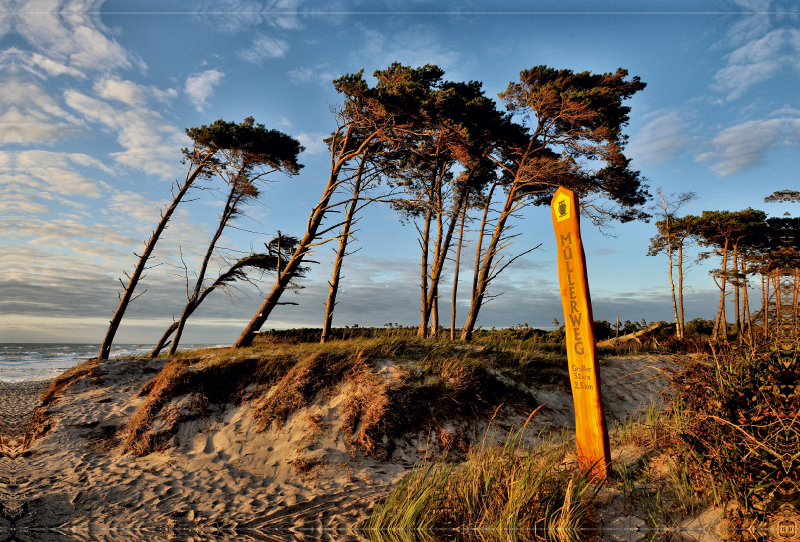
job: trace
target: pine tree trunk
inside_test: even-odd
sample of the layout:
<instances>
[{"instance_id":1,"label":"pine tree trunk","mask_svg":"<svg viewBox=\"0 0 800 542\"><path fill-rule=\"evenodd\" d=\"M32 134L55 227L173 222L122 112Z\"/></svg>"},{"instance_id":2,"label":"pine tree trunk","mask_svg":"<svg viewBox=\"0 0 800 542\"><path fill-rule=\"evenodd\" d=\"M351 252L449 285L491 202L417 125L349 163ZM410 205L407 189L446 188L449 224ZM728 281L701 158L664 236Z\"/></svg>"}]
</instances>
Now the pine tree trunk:
<instances>
[{"instance_id":1,"label":"pine tree trunk","mask_svg":"<svg viewBox=\"0 0 800 542\"><path fill-rule=\"evenodd\" d=\"M672 240L670 232L669 214L666 218L667 224L666 223L667 237L668 265L669 267L668 272L670 285L672 302L675 321L676 323L676 337L681 338L678 309L673 275L674 262L673 257Z\"/></svg>"},{"instance_id":2,"label":"pine tree trunk","mask_svg":"<svg viewBox=\"0 0 800 542\"><path fill-rule=\"evenodd\" d=\"M161 337L158 342L153 349L150 354L150 358L157 358L163 348L165 348L168 343L168 339L177 328L178 326L178 322L173 322L167 329Z\"/></svg>"},{"instance_id":3,"label":"pine tree trunk","mask_svg":"<svg viewBox=\"0 0 800 542\"><path fill-rule=\"evenodd\" d=\"M110 348L128 305L132 299L133 293L140 279L148 261L161 235L180 201L196 179L207 166L207 161L213 154L207 154L200 161L187 175L186 179L173 199L171 204L162 215L159 223L149 239L133 273L129 278L129 282L120 298L120 302L113 316L103 341L98 355L99 359L108 359Z\"/></svg>"},{"instance_id":4,"label":"pine tree trunk","mask_svg":"<svg viewBox=\"0 0 800 542\"><path fill-rule=\"evenodd\" d=\"M742 339L742 331L740 315L740 283L738 263L739 262L738 253L738 243L733 246L733 275L735 279L733 284L734 288L735 327L739 343Z\"/></svg>"},{"instance_id":5,"label":"pine tree trunk","mask_svg":"<svg viewBox=\"0 0 800 542\"><path fill-rule=\"evenodd\" d=\"M775 332L776 336L780 336L780 328L783 323L783 308L781 305L781 288L780 269L776 269L775 272Z\"/></svg>"},{"instance_id":6,"label":"pine tree trunk","mask_svg":"<svg viewBox=\"0 0 800 542\"><path fill-rule=\"evenodd\" d=\"M753 342L752 323L751 308L749 304L749 293L747 285L747 259L745 254L741 254L741 268L744 274L743 291L743 324L746 318L748 336L751 343Z\"/></svg>"},{"instance_id":7,"label":"pine tree trunk","mask_svg":"<svg viewBox=\"0 0 800 542\"><path fill-rule=\"evenodd\" d=\"M798 270L795 266L794 271L794 284L792 290L794 296L792 300L792 325L795 333L797 333L797 280Z\"/></svg>"},{"instance_id":8,"label":"pine tree trunk","mask_svg":"<svg viewBox=\"0 0 800 542\"><path fill-rule=\"evenodd\" d=\"M250 346L256 333L266 321L278 302L283 292L293 278L295 273L317 238L317 233L326 214L328 206L335 190L339 185L339 174L344 164L355 156L368 152L368 146L377 135L374 133L366 137L357 150L339 155L335 160L332 156L332 165L329 179L319 203L314 207L308 221L307 230L285 268L279 275L272 289L235 342L233 347L238 348ZM346 141L350 136L349 132L342 138Z\"/></svg>"},{"instance_id":9,"label":"pine tree trunk","mask_svg":"<svg viewBox=\"0 0 800 542\"><path fill-rule=\"evenodd\" d=\"M437 223L438 231L435 254L433 263L430 269L429 280L430 278L430 287L427 294L427 299L423 306L425 313L423 319L427 321L431 316L434 309L434 302L438 296L438 286L441 280L442 274L448 253L454 236L456 223L458 222L458 216L462 208L466 206L467 194L466 189L454 204L446 232L444 231L441 214L437 217ZM438 312L438 300L436 308ZM438 313L436 317L438 323Z\"/></svg>"},{"instance_id":10,"label":"pine tree trunk","mask_svg":"<svg viewBox=\"0 0 800 542\"><path fill-rule=\"evenodd\" d=\"M495 183L491 187L484 206L484 212L478 234L475 263L471 296L470 311L464 326L462 329L460 340L465 341L471 341L474 326L477 320L477 311L473 316L473 311L472 307L475 305L478 292L478 285L483 239L487 223L487 219L493 194L497 184Z\"/></svg>"},{"instance_id":11,"label":"pine tree trunk","mask_svg":"<svg viewBox=\"0 0 800 542\"><path fill-rule=\"evenodd\" d=\"M451 306L451 317L450 338L451 342L455 340L456 313L457 301L457 290L459 273L460 255L462 246L464 225L467 205L464 205L462 212L461 223L459 229L459 235L456 255Z\"/></svg>"},{"instance_id":12,"label":"pine tree trunk","mask_svg":"<svg viewBox=\"0 0 800 542\"><path fill-rule=\"evenodd\" d=\"M187 320L197 307L200 296L203 289L203 283L206 271L216 245L222 234L230 218L236 211L236 206L243 196L244 192L237 184L238 180L231 183L231 189L221 216L218 228L210 241L199 272L193 292L182 312L169 352L169 356L175 355ZM241 190L238 195L236 193L237 189Z\"/></svg>"},{"instance_id":13,"label":"pine tree trunk","mask_svg":"<svg viewBox=\"0 0 800 542\"><path fill-rule=\"evenodd\" d=\"M725 292L727 268L727 254L728 240L726 239L723 252L721 284L720 289L721 293L717 316L713 332L713 337L717 342L719 339L719 335L720 325L724 326L725 331L724 334L725 339L727 342L727 330L725 320Z\"/></svg>"},{"instance_id":14,"label":"pine tree trunk","mask_svg":"<svg viewBox=\"0 0 800 542\"><path fill-rule=\"evenodd\" d=\"M326 343L330 337L334 309L337 303L336 299L343 260L345 256L349 239L351 226L357 207L362 184L363 169L365 160L362 160L360 164L356 179L352 196L352 201L349 205L346 212L345 223L341 232L340 244L338 249L329 290L326 306L325 318L320 343Z\"/></svg>"},{"instance_id":15,"label":"pine tree trunk","mask_svg":"<svg viewBox=\"0 0 800 542\"><path fill-rule=\"evenodd\" d=\"M762 297L763 327L762 332L765 339L769 337L769 296L770 298L769 289L770 284L767 278L768 272L762 272Z\"/></svg>"},{"instance_id":16,"label":"pine tree trunk","mask_svg":"<svg viewBox=\"0 0 800 542\"><path fill-rule=\"evenodd\" d=\"M438 296L438 284L432 285L433 300L433 304L431 312L431 317L430 336L434 337L438 337L439 323Z\"/></svg>"},{"instance_id":17,"label":"pine tree trunk","mask_svg":"<svg viewBox=\"0 0 800 542\"><path fill-rule=\"evenodd\" d=\"M431 209L428 207L425 218L424 227L420 243L422 252L421 261L421 314L421 319L417 334L420 337L425 337L427 333L427 329L429 313L426 309L428 294L428 262L429 242L431 219Z\"/></svg>"},{"instance_id":18,"label":"pine tree trunk","mask_svg":"<svg viewBox=\"0 0 800 542\"><path fill-rule=\"evenodd\" d=\"M679 339L685 339L685 317L683 295L683 281L684 277L683 270L683 240L680 241L679 248L678 262L679 282L678 288L679 320L678 324L679 330Z\"/></svg>"}]
</instances>

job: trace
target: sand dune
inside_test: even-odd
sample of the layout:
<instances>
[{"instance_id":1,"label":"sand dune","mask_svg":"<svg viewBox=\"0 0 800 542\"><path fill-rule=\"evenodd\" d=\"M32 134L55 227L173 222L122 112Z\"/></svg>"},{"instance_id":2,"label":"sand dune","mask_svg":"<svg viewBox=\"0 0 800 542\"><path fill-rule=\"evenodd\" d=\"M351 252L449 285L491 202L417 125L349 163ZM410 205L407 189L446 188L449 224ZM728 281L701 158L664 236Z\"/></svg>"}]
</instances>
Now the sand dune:
<instances>
[{"instance_id":1,"label":"sand dune","mask_svg":"<svg viewBox=\"0 0 800 542\"><path fill-rule=\"evenodd\" d=\"M123 427L145 400L135 395L163 366L166 361L114 359L100 363L92 374L78 379L39 413L51 428L23 454L12 450L14 442L6 437L0 465L3 485L0 489L3 510L0 529L78 529L170 529L176 532L231 528L269 532L310 529L321 536L347 529L368 516L373 506L420 458L437 453L437 440L423 433L405 435L385 462L353 452L342 434L341 404L352 391L345 385L335 394L322 394L311 404L289 416L282 428L259 432L248 403L211 408L205 415L180 424L167 449L139 458L121 454L119 445ZM600 366L609 423L634 417L663 400L659 395L667 386L662 374L673 366L668 360L654 357L604 359ZM561 387L544 387L527 390L546 406L534 418L525 436L532 441L541 430L558 432L574 426L571 396ZM43 387L5 394L3 419L17 419ZM488 434L502 439L510 428L521 426L529 413L508 408L501 409ZM476 419L469 426L453 421L452 431L483 435L489 419ZM391 364L376 363L373 370L384 378L392 378ZM174 411L189 407L189 396L173 400ZM7 399L17 393L20 399Z\"/></svg>"}]
</instances>

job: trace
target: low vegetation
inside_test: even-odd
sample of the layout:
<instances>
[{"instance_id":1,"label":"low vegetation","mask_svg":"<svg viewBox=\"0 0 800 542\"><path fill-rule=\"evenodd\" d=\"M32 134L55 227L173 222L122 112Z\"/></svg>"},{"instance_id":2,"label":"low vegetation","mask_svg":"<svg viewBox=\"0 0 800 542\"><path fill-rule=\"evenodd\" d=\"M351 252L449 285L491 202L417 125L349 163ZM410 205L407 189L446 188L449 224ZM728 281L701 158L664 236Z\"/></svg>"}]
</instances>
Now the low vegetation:
<instances>
[{"instance_id":1,"label":"low vegetation","mask_svg":"<svg viewBox=\"0 0 800 542\"><path fill-rule=\"evenodd\" d=\"M765 525L772 510L797 497L800 480L796 450L800 448L797 412L800 375L797 342L786 334L751 345L707 343L707 351L674 358L681 366L672 376L671 404L665 409L650 408L639 417L611 427L612 447L619 456L612 475L600 485L577 470L570 435L541 437L532 445L522 439L527 424L500 442L449 432L453 422L486 419L503 403L533 413L538 406L527 388L568 385L561 342L545 342L556 334L529 333L525 325L506 330L488 330L468 344L414 336L413 328L388 327L384 329L334 328L332 341L319 345L312 331L266 333L249 349L212 349L181 352L138 392L145 400L121 434L122 451L138 456L167 449L180 422L205 415L221 405L249 402L252 414L263 432L280 427L293 415L326 395L344 393L342 429L351 451L382 460L390 459L396 442L408 433L425 432L435 441L437 454L427 454L377 508L363 527L372 539L406 539L410 529L424 538L438 529L460 529L463 535L508 540L579 536L582 529L597 529L609 508L619 515L641 517L651 528L678 527L684 519L715 506L731 529ZM98 362L92 359L57 378L43 398L47 405L70 384L94 375ZM665 348L646 341L613 353L651 353ZM701 329L706 322L687 322L685 330ZM702 335L694 334L683 340L703 340Z\"/></svg>"},{"instance_id":2,"label":"low vegetation","mask_svg":"<svg viewBox=\"0 0 800 542\"><path fill-rule=\"evenodd\" d=\"M471 449L465 461L460 464L449 463L447 458L434 462L423 462L414 468L375 511L363 527L376 540L407 540L409 531L428 532L444 530L460 531L463 536L492 540L517 540L543 537L552 534L567 537L590 523L590 506L598 487L592 484L587 476L576 472L564 463L570 448L563 439L544 440L533 448L522 441L523 429L511 433L504 442L482 442Z\"/></svg>"},{"instance_id":3,"label":"low vegetation","mask_svg":"<svg viewBox=\"0 0 800 542\"><path fill-rule=\"evenodd\" d=\"M250 401L253 415L263 430L281 427L291 415L321 396L351 387L344 408L344 431L352 450L385 458L391 455L394 440L410 431L429 430L438 437L444 449L465 452L468 448L462 439L448 433L442 426L448 420L464 420L488 414L501 403L515 403L529 410L536 406L533 397L524 391L525 383L532 384L538 376L550 383L567 383L562 357L531 347L511 350L493 346L465 347L431 339L411 337L385 337L331 342L327 344L283 342L279 344L258 344L246 350L230 349L197 350L180 354L168 362L161 372L143 387L138 395L146 400L126 426L123 451L139 456L164 449L180 423L206 414L215 405ZM379 363L395 366L395 378L387 379L375 373Z\"/></svg>"},{"instance_id":4,"label":"low vegetation","mask_svg":"<svg viewBox=\"0 0 800 542\"><path fill-rule=\"evenodd\" d=\"M777 508L796 499L800 486L797 451L800 447L797 411L800 376L796 341L773 341L752 346L730 347L721 352L714 345L712 353L677 359L683 366L672 375L672 403L664 410L650 408L639 417L613 427L611 433L612 447L619 455L612 475L601 485L592 484L566 460L575 453L568 438L546 440L534 449L520 445L520 432L510 435L506 443L472 447L464 462L454 462L446 457L413 470L373 514L367 525L376 540L404 539L408 529L422 529L423 538L439 529L456 527L479 538L503 540L580 537L600 527L596 520L604 514L640 517L654 531L680 527L685 520L710 508L719 509L722 525L734 539L743 537L746 529L764 528Z\"/></svg>"}]
</instances>

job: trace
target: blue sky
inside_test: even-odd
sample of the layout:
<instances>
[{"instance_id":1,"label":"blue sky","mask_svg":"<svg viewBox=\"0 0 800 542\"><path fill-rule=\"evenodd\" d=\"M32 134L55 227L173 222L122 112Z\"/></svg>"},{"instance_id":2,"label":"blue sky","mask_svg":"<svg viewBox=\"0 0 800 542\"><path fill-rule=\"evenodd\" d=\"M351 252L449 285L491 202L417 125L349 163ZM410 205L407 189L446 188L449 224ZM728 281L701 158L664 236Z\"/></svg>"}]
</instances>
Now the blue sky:
<instances>
[{"instance_id":1,"label":"blue sky","mask_svg":"<svg viewBox=\"0 0 800 542\"><path fill-rule=\"evenodd\" d=\"M339 102L330 80L363 68L368 75L397 61L407 65L438 64L450 80L480 80L492 99L525 69L542 64L579 71L608 72L622 67L648 84L631 101L628 154L653 187L672 193L694 191L699 197L683 209L689 214L711 209L762 208L772 216L796 211L790 206L762 202L774 190L795 188L800 136L800 105L795 95L800 69L800 32L796 5L771 1L659 2L498 2L489 13L482 2L314 2L298 0L209 2L81 0L0 0L0 341L100 341L116 303L121 271L133 269L135 252L158 221L158 206L168 202L171 182L184 176L179 149L189 143L183 129L220 119L241 121L246 116L298 138L306 148L300 160L306 166L296 178L273 176L260 201L224 238L223 246L239 251L258 246L278 229L299 236L327 177L328 157L321 139L335 127L328 107ZM390 208L376 205L366 210L357 235L361 251L347 260L334 325L416 324L419 316L418 249L413 226L403 226ZM672 320L664 260L645 256L654 225L642 223L618 225L602 234L586 223L583 230L596 319ZM153 343L186 300L179 254L182 250L191 275L216 219L221 191L205 190L184 205L158 246L154 268L138 288L149 290L131 306L116 341ZM542 243L542 248L519 260L492 289L506 293L483 308L479 325L500 327L522 323L545 327L561 315L549 212L532 207L517 222L511 255ZM217 291L190 320L183 342L232 342L261 299L257 291L245 289L231 299ZM276 310L265 327L320 326L332 252L325 246L313 258L319 261L293 305ZM688 275L687 317L713 317L716 291L707 266L698 266ZM467 299L462 298L458 315L463 323ZM442 303L442 318L449 321L449 303ZM462 280L471 277L468 263L462 266ZM449 300L451 268L443 291Z\"/></svg>"}]
</instances>

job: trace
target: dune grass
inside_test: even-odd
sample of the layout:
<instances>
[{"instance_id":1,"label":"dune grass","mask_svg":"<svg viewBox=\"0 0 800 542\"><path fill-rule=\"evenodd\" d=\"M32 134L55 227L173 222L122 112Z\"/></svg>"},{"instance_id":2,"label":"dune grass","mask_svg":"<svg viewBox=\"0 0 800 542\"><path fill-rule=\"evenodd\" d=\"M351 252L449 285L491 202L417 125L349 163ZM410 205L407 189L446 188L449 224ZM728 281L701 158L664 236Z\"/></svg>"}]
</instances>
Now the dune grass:
<instances>
[{"instance_id":1,"label":"dune grass","mask_svg":"<svg viewBox=\"0 0 800 542\"><path fill-rule=\"evenodd\" d=\"M205 409L214 405L250 401L253 415L262 430L281 427L292 414L307 406L322 394L331 393L349 386L348 398L344 406L345 420L343 429L354 454L357 448L382 459L392 454L394 439L409 431L430 430L439 436L445 449L468 447L454 435L447 435L442 426L447 420L473 417L489 413L502 402L516 402L526 408L536 406L532 396L513 384L534 364L554 373L563 362L551 356L537 357L532 351L518 349L511 351L494 347L454 345L440 340L398 337L378 337L323 343L259 344L247 349L203 349L178 353L138 394L146 400L126 426L123 451L139 456L163 449L181 421L205 414ZM379 363L388 363L397 368L397 378L389 381L374 374ZM182 396L190 396L194 411L175 412L174 400Z\"/></svg>"},{"instance_id":2,"label":"dune grass","mask_svg":"<svg viewBox=\"0 0 800 542\"><path fill-rule=\"evenodd\" d=\"M455 464L444 457L432 462L425 461L417 465L391 492L383 503L377 507L362 527L369 538L377 542L432 538L440 538L443 533L473 539L515 541L547 538L578 539L581 529L590 525L591 502L602 484L593 484L587 475L575 471L564 462L570 448L565 439L545 439L532 447L522 440L525 427L509 434L504 442L482 442L471 449L463 463Z\"/></svg>"}]
</instances>

